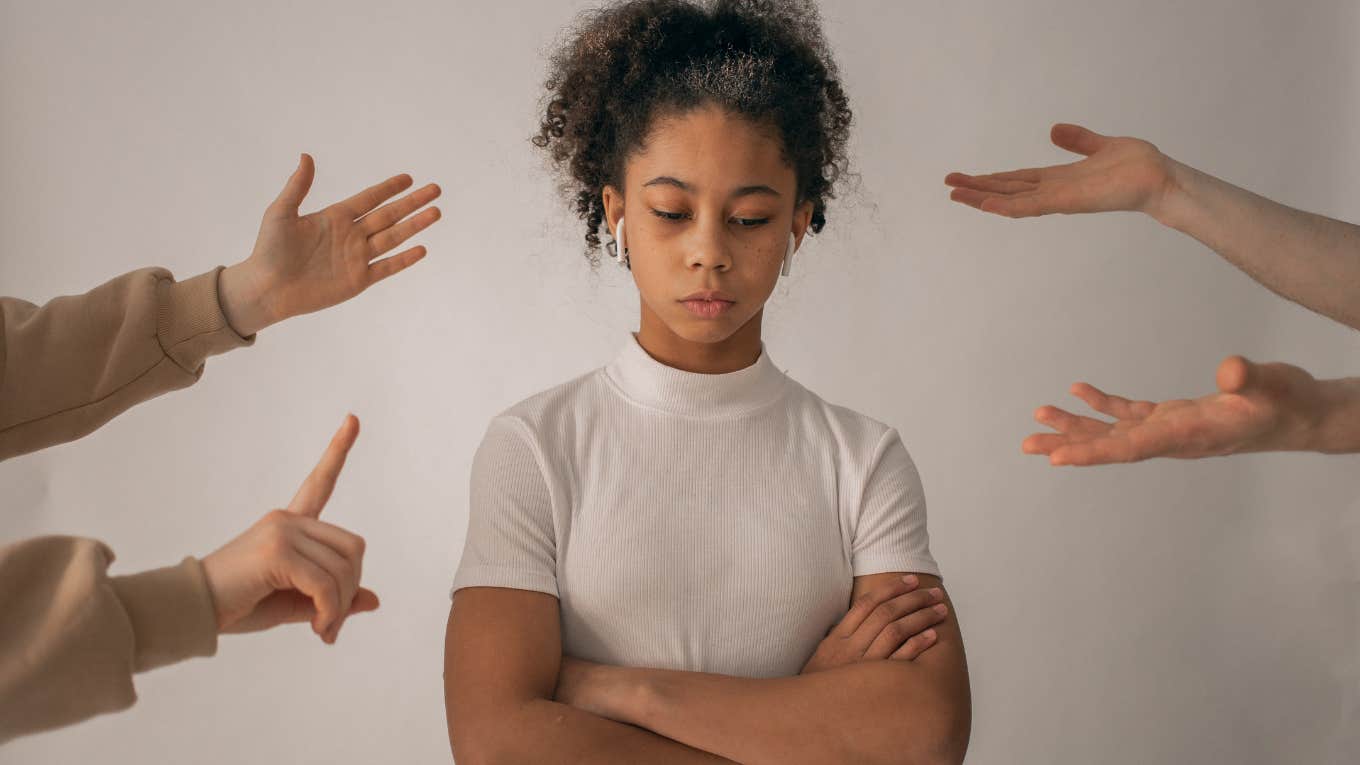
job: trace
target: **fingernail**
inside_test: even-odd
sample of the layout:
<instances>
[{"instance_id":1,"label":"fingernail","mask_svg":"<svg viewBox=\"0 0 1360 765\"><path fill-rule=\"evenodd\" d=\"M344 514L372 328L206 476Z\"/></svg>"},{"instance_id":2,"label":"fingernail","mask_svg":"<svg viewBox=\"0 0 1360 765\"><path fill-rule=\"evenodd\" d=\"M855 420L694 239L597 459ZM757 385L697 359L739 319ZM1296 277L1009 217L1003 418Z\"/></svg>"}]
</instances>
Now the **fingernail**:
<instances>
[{"instance_id":1,"label":"fingernail","mask_svg":"<svg viewBox=\"0 0 1360 765\"><path fill-rule=\"evenodd\" d=\"M942 616L947 614L948 609L945 604L941 603L934 606L933 608L934 612Z\"/></svg>"},{"instance_id":2,"label":"fingernail","mask_svg":"<svg viewBox=\"0 0 1360 765\"><path fill-rule=\"evenodd\" d=\"M903 582L909 585L913 585L917 584L918 580L916 576L912 575L905 575L901 578Z\"/></svg>"},{"instance_id":3,"label":"fingernail","mask_svg":"<svg viewBox=\"0 0 1360 765\"><path fill-rule=\"evenodd\" d=\"M942 589L938 588L933 588L929 591L935 599L942 599L943 595Z\"/></svg>"},{"instance_id":4,"label":"fingernail","mask_svg":"<svg viewBox=\"0 0 1360 765\"><path fill-rule=\"evenodd\" d=\"M926 642L930 642L934 641L936 637L936 633L933 629L929 629L922 633L922 637Z\"/></svg>"}]
</instances>

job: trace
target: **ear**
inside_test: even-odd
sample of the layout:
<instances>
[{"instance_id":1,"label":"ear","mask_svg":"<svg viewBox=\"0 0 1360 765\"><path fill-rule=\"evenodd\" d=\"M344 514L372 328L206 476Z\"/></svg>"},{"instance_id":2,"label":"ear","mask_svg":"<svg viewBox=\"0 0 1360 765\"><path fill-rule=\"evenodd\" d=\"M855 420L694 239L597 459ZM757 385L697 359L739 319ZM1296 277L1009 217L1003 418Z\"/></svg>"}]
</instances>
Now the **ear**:
<instances>
[{"instance_id":1,"label":"ear","mask_svg":"<svg viewBox=\"0 0 1360 765\"><path fill-rule=\"evenodd\" d=\"M805 200L796 206L793 217L793 224L792 231L795 236L796 248L801 248L803 239L809 228L814 208L814 203L810 200Z\"/></svg>"},{"instance_id":2,"label":"ear","mask_svg":"<svg viewBox=\"0 0 1360 765\"><path fill-rule=\"evenodd\" d=\"M625 209L623 193L611 185L605 185L602 190L602 200L604 208L606 224L612 236L617 236L617 221L624 216Z\"/></svg>"}]
</instances>

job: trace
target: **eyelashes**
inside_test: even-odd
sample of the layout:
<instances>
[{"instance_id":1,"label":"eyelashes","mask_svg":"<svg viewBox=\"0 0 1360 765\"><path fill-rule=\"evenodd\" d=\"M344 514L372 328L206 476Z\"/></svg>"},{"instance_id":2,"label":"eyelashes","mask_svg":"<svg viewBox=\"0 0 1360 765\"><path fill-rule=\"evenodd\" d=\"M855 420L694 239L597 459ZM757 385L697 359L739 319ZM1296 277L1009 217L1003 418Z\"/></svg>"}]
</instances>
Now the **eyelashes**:
<instances>
[{"instance_id":1,"label":"eyelashes","mask_svg":"<svg viewBox=\"0 0 1360 765\"><path fill-rule=\"evenodd\" d=\"M740 227L745 228L755 228L766 224L770 222L771 218L766 217L764 218L735 218L731 219ZM663 220L670 222L679 222L689 216L684 213L677 213L654 209L651 210L653 215Z\"/></svg>"}]
</instances>

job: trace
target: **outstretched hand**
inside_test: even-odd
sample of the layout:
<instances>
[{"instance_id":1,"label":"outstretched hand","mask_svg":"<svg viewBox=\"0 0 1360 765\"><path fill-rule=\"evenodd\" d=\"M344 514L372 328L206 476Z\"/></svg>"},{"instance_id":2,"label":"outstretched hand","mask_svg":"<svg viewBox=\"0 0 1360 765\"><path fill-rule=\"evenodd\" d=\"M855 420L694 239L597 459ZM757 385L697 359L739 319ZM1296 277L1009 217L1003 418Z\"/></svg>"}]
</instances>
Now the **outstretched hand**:
<instances>
[{"instance_id":1,"label":"outstretched hand","mask_svg":"<svg viewBox=\"0 0 1360 765\"><path fill-rule=\"evenodd\" d=\"M1217 371L1218 392L1194 399L1167 400L1159 403L1132 400L1108 394L1087 383L1075 383L1070 391L1098 412L1114 418L1113 422L1077 415L1055 406L1043 406L1035 412L1035 420L1054 429L1057 433L1035 433L1024 440L1022 447L1027 454L1047 455L1052 465L1084 466L1141 461L1157 457L1191 459L1258 451L1300 449L1315 418L1318 382L1304 369L1284 363L1255 364L1238 355L1223 360Z\"/></svg>"},{"instance_id":2,"label":"outstretched hand","mask_svg":"<svg viewBox=\"0 0 1360 765\"><path fill-rule=\"evenodd\" d=\"M370 286L413 265L427 254L424 246L411 247L389 257L379 258L440 219L440 210L433 206L407 218L441 195L440 187L431 183L395 201L382 204L414 183L410 175L397 175L316 212L301 216L298 211L312 184L316 172L312 158L305 153L280 194L266 210L252 255L244 261L223 271L220 284L221 303L231 326L241 335L248 335L281 320L330 307L358 295Z\"/></svg>"},{"instance_id":3,"label":"outstretched hand","mask_svg":"<svg viewBox=\"0 0 1360 765\"><path fill-rule=\"evenodd\" d=\"M202 560L216 612L219 632L255 632L286 623L310 621L313 631L327 643L333 643L348 615L377 609L379 602L375 593L360 586L365 540L346 530L318 519L333 490L348 452L358 435L359 421L349 414L320 460L285 510L272 510L245 532Z\"/></svg>"},{"instance_id":4,"label":"outstretched hand","mask_svg":"<svg viewBox=\"0 0 1360 765\"><path fill-rule=\"evenodd\" d=\"M945 183L953 188L949 198L983 211L1014 218L1038 216L1055 213L1088 213L1114 211L1138 211L1156 215L1171 183L1173 162L1149 142L1134 138L1105 136L1077 125L1058 123L1051 130L1051 141L1062 149L1085 155L1084 159L1068 164L1009 171L976 176L955 172L946 176Z\"/></svg>"}]
</instances>

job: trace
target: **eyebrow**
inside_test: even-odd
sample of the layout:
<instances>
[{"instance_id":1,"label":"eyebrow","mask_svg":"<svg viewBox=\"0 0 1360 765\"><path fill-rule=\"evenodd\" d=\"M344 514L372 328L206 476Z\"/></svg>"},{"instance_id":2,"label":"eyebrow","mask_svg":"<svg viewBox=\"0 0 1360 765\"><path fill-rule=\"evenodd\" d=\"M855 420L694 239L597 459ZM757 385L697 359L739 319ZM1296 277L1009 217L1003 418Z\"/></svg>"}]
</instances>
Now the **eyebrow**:
<instances>
[{"instance_id":1,"label":"eyebrow","mask_svg":"<svg viewBox=\"0 0 1360 765\"><path fill-rule=\"evenodd\" d=\"M777 197L781 196L779 192L768 185L758 184L744 186L737 189L731 194L732 198L753 195L767 195ZM687 192L694 191L690 184L671 176L658 176L643 184L644 187L659 185L670 185Z\"/></svg>"}]
</instances>

